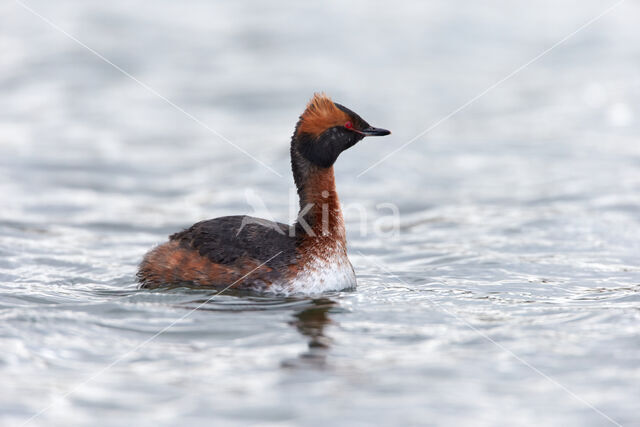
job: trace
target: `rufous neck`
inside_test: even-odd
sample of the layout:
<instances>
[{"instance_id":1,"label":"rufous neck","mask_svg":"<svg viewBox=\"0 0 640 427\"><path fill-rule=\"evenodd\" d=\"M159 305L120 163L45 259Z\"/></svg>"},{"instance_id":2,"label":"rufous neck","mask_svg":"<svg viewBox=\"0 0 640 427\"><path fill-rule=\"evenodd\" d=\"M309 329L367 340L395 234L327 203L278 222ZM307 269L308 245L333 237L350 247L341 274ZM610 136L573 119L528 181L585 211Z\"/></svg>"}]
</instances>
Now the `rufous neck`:
<instances>
[{"instance_id":1,"label":"rufous neck","mask_svg":"<svg viewBox=\"0 0 640 427\"><path fill-rule=\"evenodd\" d=\"M335 177L333 167L325 168L309 165L304 181L298 187L298 193L300 197L300 208L298 225L306 224L314 233L309 233L305 230L311 237L328 237L345 241L344 223L339 200L335 184Z\"/></svg>"}]
</instances>

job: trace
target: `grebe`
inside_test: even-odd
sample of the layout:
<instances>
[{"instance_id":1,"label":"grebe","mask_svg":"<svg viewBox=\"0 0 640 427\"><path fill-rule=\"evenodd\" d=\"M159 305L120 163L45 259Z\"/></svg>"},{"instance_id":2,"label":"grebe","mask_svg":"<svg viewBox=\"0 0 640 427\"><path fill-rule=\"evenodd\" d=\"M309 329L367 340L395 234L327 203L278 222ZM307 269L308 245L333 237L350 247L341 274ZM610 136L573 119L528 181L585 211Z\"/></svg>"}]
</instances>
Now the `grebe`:
<instances>
[{"instance_id":1,"label":"grebe","mask_svg":"<svg viewBox=\"0 0 640 427\"><path fill-rule=\"evenodd\" d=\"M315 94L300 117L291 141L290 152L293 175L300 201L300 210L296 224L288 225L247 216L229 216L198 222L189 228L170 236L169 241L156 247L146 254L139 267L137 276L142 288L155 288L160 286L186 284L205 287L228 287L273 293L314 293L352 288L356 285L355 273L347 256L345 228L335 184L333 165L341 152L351 147L367 136L381 136L391 134L388 130L373 127L351 110L334 102L324 94Z\"/></svg>"}]
</instances>

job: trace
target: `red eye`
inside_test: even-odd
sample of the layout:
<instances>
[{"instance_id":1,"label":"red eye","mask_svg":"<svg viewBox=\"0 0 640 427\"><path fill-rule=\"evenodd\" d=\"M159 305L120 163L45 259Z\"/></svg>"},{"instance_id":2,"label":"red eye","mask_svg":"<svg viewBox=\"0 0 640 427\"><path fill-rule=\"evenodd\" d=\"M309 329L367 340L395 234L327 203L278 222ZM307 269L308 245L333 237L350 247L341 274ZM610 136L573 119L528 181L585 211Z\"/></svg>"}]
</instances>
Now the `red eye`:
<instances>
[{"instance_id":1,"label":"red eye","mask_svg":"<svg viewBox=\"0 0 640 427\"><path fill-rule=\"evenodd\" d=\"M352 124L351 121L347 121L344 126L345 128L350 129L354 126Z\"/></svg>"}]
</instances>

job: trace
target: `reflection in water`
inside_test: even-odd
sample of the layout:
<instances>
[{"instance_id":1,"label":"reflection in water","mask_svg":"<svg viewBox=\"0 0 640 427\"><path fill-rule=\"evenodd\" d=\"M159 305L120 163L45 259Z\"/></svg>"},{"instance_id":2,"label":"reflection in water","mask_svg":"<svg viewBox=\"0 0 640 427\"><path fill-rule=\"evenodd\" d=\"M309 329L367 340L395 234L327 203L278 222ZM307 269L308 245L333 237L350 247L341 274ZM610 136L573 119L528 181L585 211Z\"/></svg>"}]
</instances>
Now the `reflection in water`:
<instances>
[{"instance_id":1,"label":"reflection in water","mask_svg":"<svg viewBox=\"0 0 640 427\"><path fill-rule=\"evenodd\" d=\"M294 319L289 322L308 342L308 349L302 353L295 359L284 360L281 366L288 367L312 366L319 367L326 367L326 359L331 343L331 339L325 335L325 326L333 322L329 315L330 310L336 310L338 306L336 302L326 297L311 299L292 297L280 298L257 296L246 291L228 290L224 296L216 298L216 294L208 298L197 298L173 304L171 306L195 310L226 312L234 311L245 312L254 311L291 310ZM182 288L182 295L187 290ZM164 297L171 294L163 293Z\"/></svg>"},{"instance_id":2,"label":"reflection in water","mask_svg":"<svg viewBox=\"0 0 640 427\"><path fill-rule=\"evenodd\" d=\"M305 308L294 315L295 319L290 322L302 335L308 339L308 350L300 354L297 360L283 361L283 366L288 367L304 366L312 365L318 367L324 367L326 364L326 359L331 341L324 333L324 329L326 325L332 322L328 314L331 309L336 306L335 302L327 298L319 298L311 301L312 305Z\"/></svg>"}]
</instances>

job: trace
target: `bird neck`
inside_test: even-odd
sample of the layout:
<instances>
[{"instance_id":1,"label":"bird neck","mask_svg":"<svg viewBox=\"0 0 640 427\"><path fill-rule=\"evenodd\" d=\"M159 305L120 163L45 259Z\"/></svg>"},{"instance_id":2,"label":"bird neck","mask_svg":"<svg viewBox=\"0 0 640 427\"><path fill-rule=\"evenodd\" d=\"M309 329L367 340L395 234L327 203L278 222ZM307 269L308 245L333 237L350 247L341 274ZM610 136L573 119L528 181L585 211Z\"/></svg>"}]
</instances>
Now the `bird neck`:
<instances>
[{"instance_id":1,"label":"bird neck","mask_svg":"<svg viewBox=\"0 0 640 427\"><path fill-rule=\"evenodd\" d=\"M303 157L292 146L292 169L300 201L300 207L296 229L296 233L304 238L327 238L336 239L345 242L345 233L344 222L335 183L334 167L325 168L314 165Z\"/></svg>"}]
</instances>

